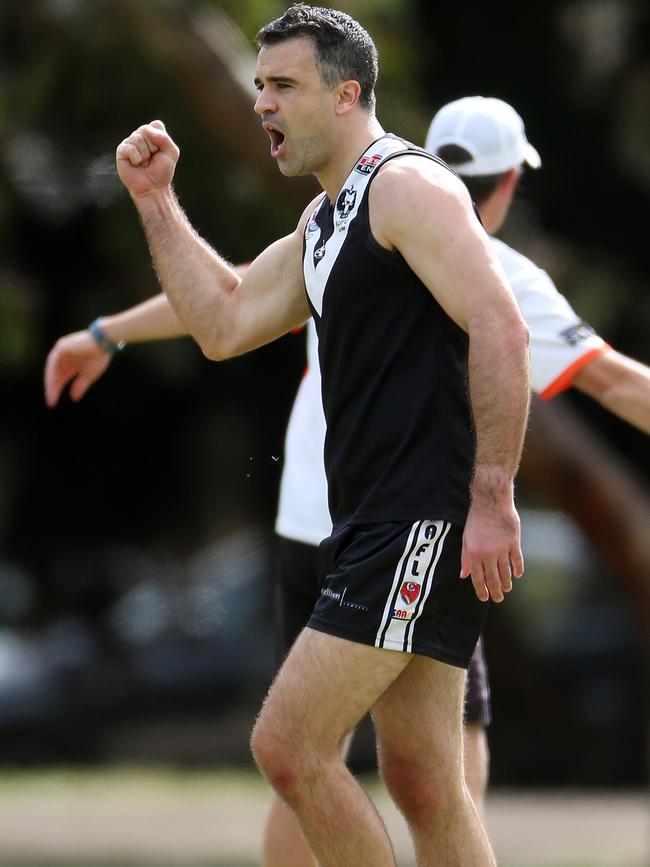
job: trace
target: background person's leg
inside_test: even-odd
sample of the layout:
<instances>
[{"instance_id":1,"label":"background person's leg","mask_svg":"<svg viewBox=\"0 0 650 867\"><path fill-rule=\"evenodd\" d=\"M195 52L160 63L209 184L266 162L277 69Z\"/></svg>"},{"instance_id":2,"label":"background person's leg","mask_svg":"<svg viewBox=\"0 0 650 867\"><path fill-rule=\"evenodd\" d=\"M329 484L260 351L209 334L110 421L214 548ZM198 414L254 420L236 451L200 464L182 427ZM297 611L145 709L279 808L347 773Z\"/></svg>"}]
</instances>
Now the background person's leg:
<instances>
[{"instance_id":1,"label":"background person's leg","mask_svg":"<svg viewBox=\"0 0 650 867\"><path fill-rule=\"evenodd\" d=\"M486 732L484 726L479 723L465 723L463 727L464 753L464 768L466 785L483 823L485 820L485 799L489 776L489 764L490 758Z\"/></svg>"},{"instance_id":2,"label":"background person's leg","mask_svg":"<svg viewBox=\"0 0 650 867\"><path fill-rule=\"evenodd\" d=\"M465 779L473 800L482 819L484 819L485 798L489 779L490 756L486 730L491 721L491 702L487 666L484 653L482 638L479 638L467 672L464 706L464 751Z\"/></svg>"},{"instance_id":3,"label":"background person's leg","mask_svg":"<svg viewBox=\"0 0 650 867\"><path fill-rule=\"evenodd\" d=\"M304 835L297 817L293 810L276 794L273 798L265 827L263 849L263 861L264 867L318 867L318 864Z\"/></svg>"},{"instance_id":4,"label":"background person's leg","mask_svg":"<svg viewBox=\"0 0 650 867\"><path fill-rule=\"evenodd\" d=\"M462 864L477 867L495 867L496 863L479 817L465 784L463 764L462 713L465 679L465 671L422 656L415 656L407 667L376 703L372 713L377 735L379 764L386 786L411 827L419 867L457 867Z\"/></svg>"}]
</instances>

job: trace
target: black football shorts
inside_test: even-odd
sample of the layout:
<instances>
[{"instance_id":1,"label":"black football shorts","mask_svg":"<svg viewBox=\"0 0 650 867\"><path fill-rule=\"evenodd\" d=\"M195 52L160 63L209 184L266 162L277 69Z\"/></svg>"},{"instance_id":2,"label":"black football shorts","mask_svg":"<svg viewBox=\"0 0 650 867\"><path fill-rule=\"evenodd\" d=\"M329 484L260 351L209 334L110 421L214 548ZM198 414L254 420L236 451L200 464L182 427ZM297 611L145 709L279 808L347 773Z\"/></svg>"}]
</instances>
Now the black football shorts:
<instances>
[{"instance_id":1,"label":"black football shorts","mask_svg":"<svg viewBox=\"0 0 650 867\"><path fill-rule=\"evenodd\" d=\"M318 573L319 550L317 546L277 536L274 575L275 632L278 664L283 660L297 637L308 622L316 602L319 598L320 581ZM468 667L464 716L466 722L488 725L491 719L490 695L487 669L480 639Z\"/></svg>"},{"instance_id":2,"label":"black football shorts","mask_svg":"<svg viewBox=\"0 0 650 867\"><path fill-rule=\"evenodd\" d=\"M413 523L395 522L344 526L322 542L319 551L321 580L318 598L308 624L312 628L350 640L386 649L424 655L458 667L467 668L483 626L488 606L477 598L470 579L460 580L462 529L444 520L421 520Z\"/></svg>"}]
</instances>

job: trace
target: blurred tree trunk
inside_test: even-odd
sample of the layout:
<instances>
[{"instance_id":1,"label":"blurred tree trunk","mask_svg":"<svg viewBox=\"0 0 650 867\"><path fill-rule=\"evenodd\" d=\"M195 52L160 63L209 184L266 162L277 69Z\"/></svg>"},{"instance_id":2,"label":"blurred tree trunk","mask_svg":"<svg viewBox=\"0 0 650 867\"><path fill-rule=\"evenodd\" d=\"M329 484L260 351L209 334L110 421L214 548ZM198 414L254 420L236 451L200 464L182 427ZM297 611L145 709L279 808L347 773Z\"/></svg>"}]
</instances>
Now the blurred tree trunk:
<instances>
[{"instance_id":1,"label":"blurred tree trunk","mask_svg":"<svg viewBox=\"0 0 650 867\"><path fill-rule=\"evenodd\" d=\"M153 3L148 0L116 0L114 7L124 27L138 47L150 60L170 73L193 107L197 118L211 137L254 171L263 183L304 207L320 188L312 177L284 178L271 158L269 140L253 110L257 94L254 84L256 54L232 19L221 8L204 6L192 11L187 4Z\"/></svg>"},{"instance_id":2,"label":"blurred tree trunk","mask_svg":"<svg viewBox=\"0 0 650 867\"><path fill-rule=\"evenodd\" d=\"M555 401L548 403L535 399L521 470L522 479L554 506L571 515L579 524L616 581L634 618L647 638L650 634L650 494L634 474L568 405Z\"/></svg>"}]
</instances>

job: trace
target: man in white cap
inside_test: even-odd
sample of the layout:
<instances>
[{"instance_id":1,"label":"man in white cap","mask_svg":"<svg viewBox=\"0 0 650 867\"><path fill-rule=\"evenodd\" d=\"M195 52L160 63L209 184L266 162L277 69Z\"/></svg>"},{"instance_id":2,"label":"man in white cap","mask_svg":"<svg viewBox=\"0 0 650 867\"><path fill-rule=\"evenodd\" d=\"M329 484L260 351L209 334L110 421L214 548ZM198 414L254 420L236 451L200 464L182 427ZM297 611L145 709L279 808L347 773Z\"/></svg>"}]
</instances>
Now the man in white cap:
<instances>
[{"instance_id":1,"label":"man in white cap","mask_svg":"<svg viewBox=\"0 0 650 867\"><path fill-rule=\"evenodd\" d=\"M623 419L650 434L650 372L648 368L626 357L609 346L576 314L545 272L528 259L498 239L491 239L498 258L505 271L531 334L532 377L534 390L545 400L572 386L577 387ZM524 167L536 169L541 166L540 154L527 140L522 119L512 107L500 99L471 96L454 101L441 108L433 118L426 139L425 149L441 158L459 174L467 186L489 234L494 235L504 223Z\"/></svg>"},{"instance_id":2,"label":"man in white cap","mask_svg":"<svg viewBox=\"0 0 650 867\"><path fill-rule=\"evenodd\" d=\"M650 369L613 349L578 316L544 271L503 242L493 237L492 242L530 332L531 375L533 388L543 399L550 399L572 385L600 402L604 407L645 432L650 434ZM441 158L459 174L468 188L488 233L493 236L503 226L525 165L535 170L541 166L540 154L526 138L523 120L511 106L500 99L470 96L452 102L441 108L433 118L426 139L425 149ZM472 783L472 795L480 807L487 786L489 758L485 728L490 719L489 690L480 641L469 671L465 715L466 776Z\"/></svg>"}]
</instances>

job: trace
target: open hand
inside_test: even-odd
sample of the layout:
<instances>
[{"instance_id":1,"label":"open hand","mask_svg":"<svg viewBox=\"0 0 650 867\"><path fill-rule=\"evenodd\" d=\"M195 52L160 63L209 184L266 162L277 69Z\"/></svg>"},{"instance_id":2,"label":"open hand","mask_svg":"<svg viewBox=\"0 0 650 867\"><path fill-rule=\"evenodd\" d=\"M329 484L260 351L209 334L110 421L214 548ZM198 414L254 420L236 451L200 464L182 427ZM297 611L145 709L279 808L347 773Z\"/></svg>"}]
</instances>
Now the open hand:
<instances>
[{"instance_id":1,"label":"open hand","mask_svg":"<svg viewBox=\"0 0 650 867\"><path fill-rule=\"evenodd\" d=\"M513 504L498 505L493 502L487 505L476 501L471 507L464 530L460 578L465 579L470 575L477 597L482 601L501 602L512 587L512 577L518 578L523 575L524 565L520 544L520 521Z\"/></svg>"},{"instance_id":2,"label":"open hand","mask_svg":"<svg viewBox=\"0 0 650 867\"><path fill-rule=\"evenodd\" d=\"M44 377L45 399L49 407L56 406L63 390L70 383L70 398L76 402L81 399L91 385L104 373L111 361L111 356L97 344L88 331L80 331L65 336L59 339L47 356Z\"/></svg>"}]
</instances>

